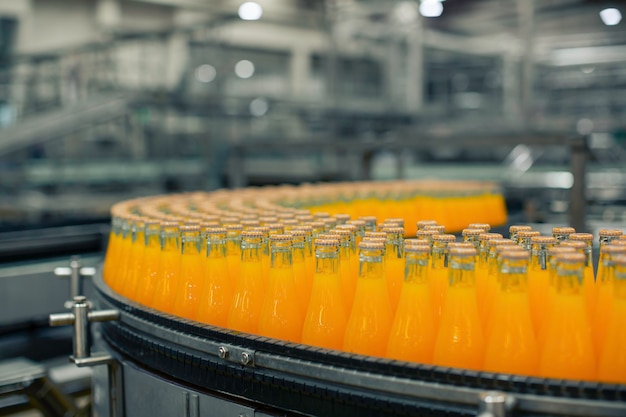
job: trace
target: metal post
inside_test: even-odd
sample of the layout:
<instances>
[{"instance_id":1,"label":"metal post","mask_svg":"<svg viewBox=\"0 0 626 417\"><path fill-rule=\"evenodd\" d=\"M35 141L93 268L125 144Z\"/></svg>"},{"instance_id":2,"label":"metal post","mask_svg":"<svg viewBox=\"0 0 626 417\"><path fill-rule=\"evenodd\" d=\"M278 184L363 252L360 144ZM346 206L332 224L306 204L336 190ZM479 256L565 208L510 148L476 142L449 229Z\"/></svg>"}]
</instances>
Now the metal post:
<instances>
[{"instance_id":1,"label":"metal post","mask_svg":"<svg viewBox=\"0 0 626 417\"><path fill-rule=\"evenodd\" d=\"M506 417L514 405L514 398L504 393L496 391L488 391L479 394L479 398L478 417Z\"/></svg>"},{"instance_id":2,"label":"metal post","mask_svg":"<svg viewBox=\"0 0 626 417\"><path fill-rule=\"evenodd\" d=\"M80 271L80 258L77 256L72 256L70 262L71 275L70 278L70 293L71 299L77 296L83 295L81 282Z\"/></svg>"},{"instance_id":3,"label":"metal post","mask_svg":"<svg viewBox=\"0 0 626 417\"><path fill-rule=\"evenodd\" d=\"M573 179L573 184L570 190L569 197L569 223L578 231L584 232L587 231L586 222L586 163L588 155L588 149L586 137L581 136L572 140L570 146L571 151L570 160L570 166Z\"/></svg>"},{"instance_id":4,"label":"metal post","mask_svg":"<svg viewBox=\"0 0 626 417\"><path fill-rule=\"evenodd\" d=\"M74 357L78 359L82 359L89 356L88 337L88 310L89 308L87 302L86 297L82 296L78 296L74 298L73 314L74 312L74 331L73 338L74 336L73 353Z\"/></svg>"}]
</instances>

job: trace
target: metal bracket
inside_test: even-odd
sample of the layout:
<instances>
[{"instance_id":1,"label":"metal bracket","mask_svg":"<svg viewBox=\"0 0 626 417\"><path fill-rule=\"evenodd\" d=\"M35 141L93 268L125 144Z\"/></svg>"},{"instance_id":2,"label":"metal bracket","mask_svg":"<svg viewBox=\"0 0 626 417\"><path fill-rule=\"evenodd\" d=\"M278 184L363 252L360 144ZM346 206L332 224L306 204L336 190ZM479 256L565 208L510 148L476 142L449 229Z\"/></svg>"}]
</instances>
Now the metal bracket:
<instances>
[{"instance_id":1,"label":"metal bracket","mask_svg":"<svg viewBox=\"0 0 626 417\"><path fill-rule=\"evenodd\" d=\"M512 395L497 391L487 391L479 394L479 398L478 417L506 417L510 415L513 408L514 408L516 401Z\"/></svg>"},{"instance_id":2,"label":"metal bracket","mask_svg":"<svg viewBox=\"0 0 626 417\"><path fill-rule=\"evenodd\" d=\"M97 270L93 267L81 267L80 258L79 256L72 256L70 260L70 267L58 267L54 269L54 273L57 277L62 278L70 277L70 292L71 300L65 302L65 308L69 309L73 307L74 302L72 301L75 297L83 295L83 291L82 280L87 277L93 277Z\"/></svg>"},{"instance_id":3,"label":"metal bracket","mask_svg":"<svg viewBox=\"0 0 626 417\"><path fill-rule=\"evenodd\" d=\"M72 309L71 313L50 314L49 319L50 326L59 326L74 325L73 340L73 354L69 359L79 367L100 365L109 363L113 360L112 356L107 354L97 354L91 355L88 344L89 326L89 322L101 322L119 320L120 316L119 310L111 310L89 311L90 307L86 297L81 295L73 297Z\"/></svg>"},{"instance_id":4,"label":"metal bracket","mask_svg":"<svg viewBox=\"0 0 626 417\"><path fill-rule=\"evenodd\" d=\"M240 364L246 366L255 366L255 352L247 349L232 345L221 344L218 349L217 356L220 358L230 362Z\"/></svg>"}]
</instances>

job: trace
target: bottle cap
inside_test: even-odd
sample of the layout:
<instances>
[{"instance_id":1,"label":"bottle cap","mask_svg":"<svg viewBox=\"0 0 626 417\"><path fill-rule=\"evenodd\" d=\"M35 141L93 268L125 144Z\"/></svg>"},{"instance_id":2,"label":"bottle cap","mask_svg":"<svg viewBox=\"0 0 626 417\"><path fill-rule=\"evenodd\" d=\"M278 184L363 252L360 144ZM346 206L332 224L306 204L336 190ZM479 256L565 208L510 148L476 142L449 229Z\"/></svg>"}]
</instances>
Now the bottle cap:
<instances>
[{"instance_id":1,"label":"bottle cap","mask_svg":"<svg viewBox=\"0 0 626 417\"><path fill-rule=\"evenodd\" d=\"M573 234L569 234L568 240L579 241L592 242L593 240L593 234L589 233L571 233Z\"/></svg>"},{"instance_id":2,"label":"bottle cap","mask_svg":"<svg viewBox=\"0 0 626 417\"><path fill-rule=\"evenodd\" d=\"M340 245L339 240L335 239L326 239L328 238L321 239L319 238L314 240L316 241L314 242L316 247L322 246L327 247L336 247Z\"/></svg>"},{"instance_id":3,"label":"bottle cap","mask_svg":"<svg viewBox=\"0 0 626 417\"><path fill-rule=\"evenodd\" d=\"M428 245L408 245L410 246L405 246L404 249L406 253L430 253L430 246Z\"/></svg>"},{"instance_id":4,"label":"bottle cap","mask_svg":"<svg viewBox=\"0 0 626 417\"><path fill-rule=\"evenodd\" d=\"M552 233L555 234L569 235L576 232L574 227L553 227L552 229Z\"/></svg>"},{"instance_id":5,"label":"bottle cap","mask_svg":"<svg viewBox=\"0 0 626 417\"><path fill-rule=\"evenodd\" d=\"M454 235L450 234L438 234L432 236L433 241L438 242L453 242L457 239Z\"/></svg>"},{"instance_id":6,"label":"bottle cap","mask_svg":"<svg viewBox=\"0 0 626 417\"><path fill-rule=\"evenodd\" d=\"M195 224L187 223L180 226L180 231L183 233L187 233L198 232L200 231L200 227L199 224Z\"/></svg>"},{"instance_id":7,"label":"bottle cap","mask_svg":"<svg viewBox=\"0 0 626 417\"><path fill-rule=\"evenodd\" d=\"M617 229L603 229L599 231L599 236L602 237L617 237L622 235L623 233L621 230Z\"/></svg>"},{"instance_id":8,"label":"bottle cap","mask_svg":"<svg viewBox=\"0 0 626 417\"><path fill-rule=\"evenodd\" d=\"M291 242L293 238L291 234L276 234L270 236L270 240L273 242Z\"/></svg>"},{"instance_id":9,"label":"bottle cap","mask_svg":"<svg viewBox=\"0 0 626 417\"><path fill-rule=\"evenodd\" d=\"M531 231L532 229L532 227L527 225L511 225L509 228L509 233L518 233L522 231Z\"/></svg>"},{"instance_id":10,"label":"bottle cap","mask_svg":"<svg viewBox=\"0 0 626 417\"><path fill-rule=\"evenodd\" d=\"M327 212L316 212L312 214L315 219L322 219L329 218L331 217L329 213Z\"/></svg>"},{"instance_id":11,"label":"bottle cap","mask_svg":"<svg viewBox=\"0 0 626 417\"><path fill-rule=\"evenodd\" d=\"M602 249L603 254L615 254L626 253L626 245L616 245L611 244L604 246Z\"/></svg>"},{"instance_id":12,"label":"bottle cap","mask_svg":"<svg viewBox=\"0 0 626 417\"><path fill-rule=\"evenodd\" d=\"M436 232L438 233L436 234L445 234L445 232L446 230L444 225L438 225L434 224L436 225L427 225L422 229L425 230L432 230Z\"/></svg>"},{"instance_id":13,"label":"bottle cap","mask_svg":"<svg viewBox=\"0 0 626 417\"><path fill-rule=\"evenodd\" d=\"M431 237L439 234L438 232L434 230L420 229L421 230L417 230L415 234L417 238L418 237Z\"/></svg>"},{"instance_id":14,"label":"bottle cap","mask_svg":"<svg viewBox=\"0 0 626 417\"><path fill-rule=\"evenodd\" d=\"M576 249L572 247L564 246L560 245L560 246L549 247L548 250L548 254L551 256L556 256L557 254L564 253L575 253Z\"/></svg>"},{"instance_id":15,"label":"bottle cap","mask_svg":"<svg viewBox=\"0 0 626 417\"><path fill-rule=\"evenodd\" d=\"M523 231L518 231L517 236L519 238L530 238L538 236L542 235L541 234L539 231L527 230L521 230Z\"/></svg>"},{"instance_id":16,"label":"bottle cap","mask_svg":"<svg viewBox=\"0 0 626 417\"><path fill-rule=\"evenodd\" d=\"M527 260L529 259L529 255L527 251L511 250L506 250L500 253L500 259L517 260Z\"/></svg>"},{"instance_id":17,"label":"bottle cap","mask_svg":"<svg viewBox=\"0 0 626 417\"><path fill-rule=\"evenodd\" d=\"M242 237L243 239L252 238L262 238L264 235L264 233L260 231L254 230L246 230L242 232Z\"/></svg>"},{"instance_id":18,"label":"bottle cap","mask_svg":"<svg viewBox=\"0 0 626 417\"><path fill-rule=\"evenodd\" d=\"M363 241L359 243L359 249L362 250L383 250L384 248L384 243L381 242Z\"/></svg>"},{"instance_id":19,"label":"bottle cap","mask_svg":"<svg viewBox=\"0 0 626 417\"><path fill-rule=\"evenodd\" d=\"M475 256L477 255L477 252L475 248L463 248L453 247L455 248L451 248L449 253L451 257L452 256L464 257Z\"/></svg>"},{"instance_id":20,"label":"bottle cap","mask_svg":"<svg viewBox=\"0 0 626 417\"><path fill-rule=\"evenodd\" d=\"M408 239L405 239L404 242L404 246L419 245L427 245L430 247L429 241L425 239L419 239L412 238Z\"/></svg>"},{"instance_id":21,"label":"bottle cap","mask_svg":"<svg viewBox=\"0 0 626 417\"><path fill-rule=\"evenodd\" d=\"M384 232L377 232L371 231L367 231L363 234L365 238L369 237L382 238L386 238L386 233Z\"/></svg>"},{"instance_id":22,"label":"bottle cap","mask_svg":"<svg viewBox=\"0 0 626 417\"><path fill-rule=\"evenodd\" d=\"M484 233L484 230L482 229L471 229L467 228L462 230L462 236L479 236L480 234Z\"/></svg>"},{"instance_id":23,"label":"bottle cap","mask_svg":"<svg viewBox=\"0 0 626 417\"><path fill-rule=\"evenodd\" d=\"M556 258L557 262L566 263L584 263L586 259L584 254L578 253L561 253L556 255Z\"/></svg>"},{"instance_id":24,"label":"bottle cap","mask_svg":"<svg viewBox=\"0 0 626 417\"><path fill-rule=\"evenodd\" d=\"M227 229L223 227L213 227L205 229L205 233L208 235L225 234L227 233Z\"/></svg>"},{"instance_id":25,"label":"bottle cap","mask_svg":"<svg viewBox=\"0 0 626 417\"><path fill-rule=\"evenodd\" d=\"M588 244L584 243L586 242L580 241L567 240L560 243L560 246L565 247L571 247L575 249L582 250L586 249Z\"/></svg>"},{"instance_id":26,"label":"bottle cap","mask_svg":"<svg viewBox=\"0 0 626 417\"><path fill-rule=\"evenodd\" d=\"M491 229L491 225L487 223L472 223L468 225L468 229L481 229L486 232L489 232Z\"/></svg>"},{"instance_id":27,"label":"bottle cap","mask_svg":"<svg viewBox=\"0 0 626 417\"><path fill-rule=\"evenodd\" d=\"M535 236L531 238L531 243L534 244L556 244L557 242L556 238L555 238L551 236Z\"/></svg>"},{"instance_id":28,"label":"bottle cap","mask_svg":"<svg viewBox=\"0 0 626 417\"><path fill-rule=\"evenodd\" d=\"M503 239L503 238L502 234L498 233L495 233L485 232L478 235L480 241L485 241L499 239Z\"/></svg>"},{"instance_id":29,"label":"bottle cap","mask_svg":"<svg viewBox=\"0 0 626 417\"><path fill-rule=\"evenodd\" d=\"M243 230L243 226L240 224L229 224L225 226L225 229L228 231L241 231Z\"/></svg>"},{"instance_id":30,"label":"bottle cap","mask_svg":"<svg viewBox=\"0 0 626 417\"><path fill-rule=\"evenodd\" d=\"M160 222L160 225L162 229L169 228L177 228L179 227L179 223L174 221L168 220Z\"/></svg>"},{"instance_id":31,"label":"bottle cap","mask_svg":"<svg viewBox=\"0 0 626 417\"><path fill-rule=\"evenodd\" d=\"M448 245L449 250L450 249L455 248L475 248L474 244L470 242L450 242Z\"/></svg>"},{"instance_id":32,"label":"bottle cap","mask_svg":"<svg viewBox=\"0 0 626 417\"><path fill-rule=\"evenodd\" d=\"M401 227L394 226L392 227L386 227L383 229L383 233L388 234L400 234L400 235L404 234L404 229Z\"/></svg>"},{"instance_id":33,"label":"bottle cap","mask_svg":"<svg viewBox=\"0 0 626 417\"><path fill-rule=\"evenodd\" d=\"M421 221L417 221L416 225L417 225L418 230L424 229L427 225L436 225L438 224L437 221L433 220L419 220Z\"/></svg>"}]
</instances>

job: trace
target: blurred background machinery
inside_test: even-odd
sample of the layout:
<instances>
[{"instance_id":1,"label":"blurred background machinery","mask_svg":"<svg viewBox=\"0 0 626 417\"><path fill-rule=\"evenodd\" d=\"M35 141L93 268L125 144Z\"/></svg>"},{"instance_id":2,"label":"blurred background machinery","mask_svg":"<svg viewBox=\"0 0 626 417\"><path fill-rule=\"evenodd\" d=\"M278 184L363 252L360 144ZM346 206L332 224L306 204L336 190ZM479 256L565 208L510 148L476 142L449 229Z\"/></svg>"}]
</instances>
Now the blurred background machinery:
<instances>
[{"instance_id":1,"label":"blurred background machinery","mask_svg":"<svg viewBox=\"0 0 626 417\"><path fill-rule=\"evenodd\" d=\"M0 0L0 327L0 359L24 356L38 363L56 362L60 352L70 349L68 329L47 329L45 319L69 297L50 272L71 254L82 253L85 266L97 265L106 244L110 204L135 196L200 189L300 182L432 178L498 180L504 187L511 222L571 224L582 230L626 223L626 191L626 23L621 20L626 7L622 1L560 0L269 0ZM11 397L7 407L26 403ZM73 392L85 392L80 383Z\"/></svg>"}]
</instances>

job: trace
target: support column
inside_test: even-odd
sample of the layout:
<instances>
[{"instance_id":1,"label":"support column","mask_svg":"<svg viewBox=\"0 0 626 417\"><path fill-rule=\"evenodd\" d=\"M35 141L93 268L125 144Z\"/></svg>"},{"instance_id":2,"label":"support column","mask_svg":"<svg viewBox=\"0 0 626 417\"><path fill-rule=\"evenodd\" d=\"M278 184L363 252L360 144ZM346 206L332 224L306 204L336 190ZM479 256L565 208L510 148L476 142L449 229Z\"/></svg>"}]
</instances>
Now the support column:
<instances>
[{"instance_id":1,"label":"support column","mask_svg":"<svg viewBox=\"0 0 626 417\"><path fill-rule=\"evenodd\" d=\"M520 37L522 44L522 65L521 88L521 104L525 122L528 123L532 117L534 102L534 75L535 71L534 54L535 11L535 0L518 0L517 5L519 17Z\"/></svg>"},{"instance_id":2,"label":"support column","mask_svg":"<svg viewBox=\"0 0 626 417\"><path fill-rule=\"evenodd\" d=\"M579 137L572 140L570 147L571 151L570 160L570 167L573 178L573 184L569 194L569 224L578 231L583 232L587 232L586 217L586 165L588 154L587 137Z\"/></svg>"},{"instance_id":3,"label":"support column","mask_svg":"<svg viewBox=\"0 0 626 417\"><path fill-rule=\"evenodd\" d=\"M407 108L409 112L419 113L422 109L424 104L424 84L425 80L424 63L424 45L423 43L424 33L422 20L421 17L417 19L415 29L407 35L407 66L406 89L406 98Z\"/></svg>"}]
</instances>

